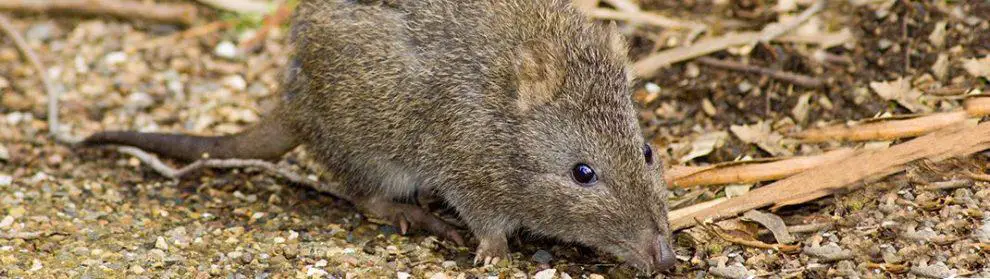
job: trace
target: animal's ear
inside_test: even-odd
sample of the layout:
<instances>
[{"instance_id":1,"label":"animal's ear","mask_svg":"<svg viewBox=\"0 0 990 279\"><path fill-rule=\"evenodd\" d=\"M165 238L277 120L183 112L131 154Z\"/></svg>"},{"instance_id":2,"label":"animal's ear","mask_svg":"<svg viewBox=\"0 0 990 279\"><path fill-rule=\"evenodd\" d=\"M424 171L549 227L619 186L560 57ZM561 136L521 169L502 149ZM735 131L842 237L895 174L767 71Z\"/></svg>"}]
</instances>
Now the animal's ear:
<instances>
[{"instance_id":1,"label":"animal's ear","mask_svg":"<svg viewBox=\"0 0 990 279\"><path fill-rule=\"evenodd\" d=\"M519 46L516 53L515 68L518 81L517 104L520 110L524 112L553 100L563 82L564 68L562 54L560 49L547 42L539 40L525 42Z\"/></svg>"},{"instance_id":2,"label":"animal's ear","mask_svg":"<svg viewBox=\"0 0 990 279\"><path fill-rule=\"evenodd\" d=\"M605 27L609 42L609 47L618 54L625 56L628 51L628 47L625 36L620 33L616 23L615 22L611 22Z\"/></svg>"},{"instance_id":3,"label":"animal's ear","mask_svg":"<svg viewBox=\"0 0 990 279\"><path fill-rule=\"evenodd\" d=\"M613 51L623 59L627 59L628 49L628 45L625 36L620 33L616 23L615 22L611 22L605 27L609 45L610 49ZM627 66L625 70L627 82L632 83L635 79L632 69Z\"/></svg>"}]
</instances>

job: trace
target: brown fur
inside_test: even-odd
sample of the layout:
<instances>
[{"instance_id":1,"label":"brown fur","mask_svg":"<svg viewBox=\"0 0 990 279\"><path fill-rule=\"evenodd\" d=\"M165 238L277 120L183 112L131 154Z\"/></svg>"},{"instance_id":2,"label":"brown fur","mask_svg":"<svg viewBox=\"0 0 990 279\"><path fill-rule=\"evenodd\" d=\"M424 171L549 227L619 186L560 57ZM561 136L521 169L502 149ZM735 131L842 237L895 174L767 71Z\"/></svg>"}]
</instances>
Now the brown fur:
<instances>
[{"instance_id":1,"label":"brown fur","mask_svg":"<svg viewBox=\"0 0 990 279\"><path fill-rule=\"evenodd\" d=\"M381 214L398 214L382 204L411 195L415 189L434 191L454 207L480 241L479 256L503 257L507 254L506 235L522 227L539 234L590 245L625 258L646 271L656 267L655 254L659 248L667 261L671 259L668 243L667 196L659 164L646 165L641 148L644 143L631 98L624 44L613 28L594 25L570 7L568 1L485 0L377 1L313 0L301 2L293 26L294 57L286 73L281 107L259 126L241 135L265 131L266 140L248 141L256 136L236 136L216 139L126 133L93 135L87 144L124 143L189 160L209 151L212 157L271 157L301 143L345 185L343 190L363 208ZM583 188L571 178L571 168L578 163L589 163L599 174L598 184ZM242 146L234 149L219 149L215 146Z\"/></svg>"}]
</instances>

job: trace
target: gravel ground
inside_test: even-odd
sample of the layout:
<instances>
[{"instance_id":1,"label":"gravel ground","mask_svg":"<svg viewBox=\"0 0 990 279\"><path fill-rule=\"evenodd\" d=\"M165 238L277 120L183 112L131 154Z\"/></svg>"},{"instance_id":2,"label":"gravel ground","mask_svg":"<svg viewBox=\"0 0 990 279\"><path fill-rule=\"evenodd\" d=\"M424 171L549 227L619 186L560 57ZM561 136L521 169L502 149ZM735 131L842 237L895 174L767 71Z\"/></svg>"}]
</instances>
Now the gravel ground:
<instances>
[{"instance_id":1,"label":"gravel ground","mask_svg":"<svg viewBox=\"0 0 990 279\"><path fill-rule=\"evenodd\" d=\"M348 203L256 170L204 170L178 182L164 179L136 159L108 150L73 150L47 139L44 88L7 37L0 41L0 277L25 278L214 278L280 278L325 277L348 278L459 278L500 277L575 278L632 277L634 272L611 257L587 248L524 235L512 239L515 261L481 269L471 266L472 251L418 232L406 237L363 216ZM990 56L990 2L973 0L940 5L940 1L884 1L862 6L844 3L830 5L819 17L822 29L850 28L857 41L826 50L847 63L820 62L813 59L814 49L788 44L760 44L752 48L715 53L716 58L746 59L752 64L812 75L827 81L824 89L803 89L755 75L714 69L693 62L674 65L648 81L661 86L659 93L641 85L635 98L642 104L644 129L673 165L689 151L692 141L705 134L765 121L776 131L870 117L885 112L904 114L911 112L868 91L868 83L905 77L917 83L926 75L940 85L987 91L987 79L970 76L959 64L962 59ZM251 35L252 27L241 27L138 51L127 51L129 47L179 30L171 26L97 18L31 15L16 15L13 20L62 87L61 110L65 132L81 136L107 128L216 134L236 132L259 120L275 95L277 69L286 63L285 30L274 30L258 53L229 53L227 47ZM927 190L931 183L966 178L964 170L982 171L988 166L985 154L939 163L917 163L908 171L839 195L777 212L789 226L830 222L831 226L795 234L798 254L733 245L693 229L677 234L679 263L675 271L657 277L896 278L967 276L990 277L990 187L982 180L943 190ZM777 18L770 1L642 1L642 7L719 26L756 30ZM682 163L696 165L777 155L729 136L722 147ZM641 57L670 41L660 30L627 27L634 57ZM307 174L314 168L303 151L288 154L281 164ZM691 195L703 200L726 195L722 187L676 191L675 201ZM923 103L936 112L960 107L958 99L946 98ZM812 154L836 144L788 146L793 154ZM937 45L928 38L939 21L946 21L945 44ZM747 222L734 229L773 243L773 239ZM951 64L942 76L931 69L943 54ZM446 218L454 217L437 207Z\"/></svg>"}]
</instances>

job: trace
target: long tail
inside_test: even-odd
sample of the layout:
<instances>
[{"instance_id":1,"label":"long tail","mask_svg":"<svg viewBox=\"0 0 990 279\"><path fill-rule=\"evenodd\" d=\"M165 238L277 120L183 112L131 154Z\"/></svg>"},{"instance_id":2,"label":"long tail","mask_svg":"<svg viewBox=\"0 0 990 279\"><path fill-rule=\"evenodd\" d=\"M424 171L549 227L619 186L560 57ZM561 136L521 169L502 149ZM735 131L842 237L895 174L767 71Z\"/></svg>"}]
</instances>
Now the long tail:
<instances>
[{"instance_id":1,"label":"long tail","mask_svg":"<svg viewBox=\"0 0 990 279\"><path fill-rule=\"evenodd\" d=\"M194 161L202 158L206 153L210 158L223 159L228 158L277 160L284 154L290 151L299 144L287 126L271 114L255 126L237 134L222 136L198 136L178 134L156 133L146 133L131 131L107 131L93 134L81 142L80 146L96 146L112 144L132 146L167 157L188 161Z\"/></svg>"}]
</instances>

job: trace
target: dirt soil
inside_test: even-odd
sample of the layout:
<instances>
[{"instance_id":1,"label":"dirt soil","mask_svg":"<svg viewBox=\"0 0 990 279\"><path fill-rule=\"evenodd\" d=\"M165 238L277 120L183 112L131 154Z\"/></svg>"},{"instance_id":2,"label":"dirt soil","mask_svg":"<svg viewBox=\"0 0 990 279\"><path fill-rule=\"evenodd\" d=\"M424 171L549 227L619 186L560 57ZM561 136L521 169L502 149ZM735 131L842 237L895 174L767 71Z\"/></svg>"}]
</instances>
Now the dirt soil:
<instances>
[{"instance_id":1,"label":"dirt soil","mask_svg":"<svg viewBox=\"0 0 990 279\"><path fill-rule=\"evenodd\" d=\"M401 237L392 226L375 224L346 202L254 169L201 171L178 182L163 178L136 159L110 150L73 150L47 138L45 88L9 38L0 39L0 278L293 278L314 277L349 278L515 278L531 276L542 278L626 278L636 273L613 257L584 247L522 234L511 241L515 260L490 267L474 267L472 250L417 232ZM808 75L826 82L823 88L804 88L760 75L714 68L695 61L675 64L640 82L634 96L641 106L644 131L666 158L666 164L704 165L750 157L813 154L851 143L803 144L766 148L744 142L731 133L711 151L680 162L700 136L762 122L782 134L831 123L913 111L870 90L870 83L906 78L917 88L940 88L975 93L988 90L987 80L967 72L962 60L990 56L990 1L834 1L812 20L820 30L836 31L848 27L856 40L823 50L796 43L763 43L714 53L712 57ZM79 136L109 128L213 134L234 133L256 122L278 90L277 72L286 62L285 28L274 30L257 53L228 53L227 47L251 36L255 26L244 26L134 51L127 48L182 30L176 26L103 18L56 15L16 14L12 19L63 91L60 109L65 132ZM728 243L693 229L677 233L677 269L656 277L691 278L727 277L834 278L990 277L990 188L984 180L945 190L922 190L931 182L966 179L965 172L986 173L986 154L936 164L920 162L904 172L850 191L777 212L789 226L826 223L831 225L793 234L802 251L792 254ZM704 1L640 0L643 9L708 25L711 37L733 30L755 31L779 19L778 2L760 0ZM631 44L634 60L674 45L684 34L656 27L621 25ZM726 195L725 187L674 190L673 199L679 207ZM959 109L960 96L933 96L920 103L933 112ZM301 150L287 155L280 164L305 173L312 167ZM932 38L940 22L946 25L940 41ZM206 7L201 7L213 20L222 17ZM773 244L774 238L762 232L758 238Z\"/></svg>"}]
</instances>

